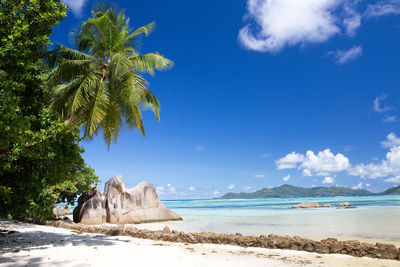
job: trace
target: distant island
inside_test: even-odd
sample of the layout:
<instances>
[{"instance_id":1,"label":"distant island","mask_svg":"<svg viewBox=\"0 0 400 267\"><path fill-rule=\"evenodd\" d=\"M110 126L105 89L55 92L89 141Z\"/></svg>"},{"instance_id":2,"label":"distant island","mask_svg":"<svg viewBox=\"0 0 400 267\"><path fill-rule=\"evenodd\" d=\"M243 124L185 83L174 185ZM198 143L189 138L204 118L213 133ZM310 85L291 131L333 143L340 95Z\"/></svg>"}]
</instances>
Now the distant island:
<instances>
[{"instance_id":1,"label":"distant island","mask_svg":"<svg viewBox=\"0 0 400 267\"><path fill-rule=\"evenodd\" d=\"M250 199L273 198L300 197L311 197L334 196L356 196L377 195L400 194L400 186L394 187L387 190L381 193L373 193L367 190L363 189L358 189L356 190L344 187L333 186L329 187L322 187L304 188L286 184L277 187L271 188L265 188L252 193L228 193L222 196L221 199Z\"/></svg>"}]
</instances>

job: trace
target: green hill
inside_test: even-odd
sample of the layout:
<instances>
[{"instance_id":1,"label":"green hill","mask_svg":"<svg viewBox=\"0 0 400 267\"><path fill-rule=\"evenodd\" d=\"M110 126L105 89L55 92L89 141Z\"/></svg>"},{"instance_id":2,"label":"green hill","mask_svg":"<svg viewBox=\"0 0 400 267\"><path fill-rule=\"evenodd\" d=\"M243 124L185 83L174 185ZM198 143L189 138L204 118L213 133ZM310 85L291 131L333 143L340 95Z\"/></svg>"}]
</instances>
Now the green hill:
<instances>
[{"instance_id":1,"label":"green hill","mask_svg":"<svg viewBox=\"0 0 400 267\"><path fill-rule=\"evenodd\" d=\"M381 194L390 195L400 195L400 184L399 186L388 189Z\"/></svg>"},{"instance_id":2,"label":"green hill","mask_svg":"<svg viewBox=\"0 0 400 267\"><path fill-rule=\"evenodd\" d=\"M290 185L285 184L274 188L265 188L252 193L228 193L222 196L221 199L248 199L271 198L300 197L308 197L331 196L354 196L373 195L375 194L367 190L361 189L354 190L349 188L333 186L329 187L320 187L308 188L298 187ZM397 188L400 190L400 187Z\"/></svg>"}]
</instances>

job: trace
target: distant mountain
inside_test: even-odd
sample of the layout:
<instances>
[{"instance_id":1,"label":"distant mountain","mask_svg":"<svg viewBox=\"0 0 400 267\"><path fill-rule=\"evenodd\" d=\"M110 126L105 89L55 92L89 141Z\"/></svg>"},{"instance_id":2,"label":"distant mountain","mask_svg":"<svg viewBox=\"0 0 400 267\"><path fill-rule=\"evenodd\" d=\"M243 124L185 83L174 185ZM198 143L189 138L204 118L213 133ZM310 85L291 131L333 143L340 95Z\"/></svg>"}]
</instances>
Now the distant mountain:
<instances>
[{"instance_id":1,"label":"distant mountain","mask_svg":"<svg viewBox=\"0 0 400 267\"><path fill-rule=\"evenodd\" d=\"M360 189L354 190L349 188L333 186L329 187L320 187L308 188L298 187L286 184L284 185L272 188L265 188L257 191L253 193L228 193L222 196L221 199L249 199L272 198L301 197L309 197L332 196L355 196L372 195L376 195L369 191L364 189ZM397 194L400 194L400 187L397 187ZM388 191L392 189L388 189Z\"/></svg>"},{"instance_id":2,"label":"distant mountain","mask_svg":"<svg viewBox=\"0 0 400 267\"><path fill-rule=\"evenodd\" d=\"M390 195L400 195L400 184L399 186L388 189L381 194Z\"/></svg>"}]
</instances>

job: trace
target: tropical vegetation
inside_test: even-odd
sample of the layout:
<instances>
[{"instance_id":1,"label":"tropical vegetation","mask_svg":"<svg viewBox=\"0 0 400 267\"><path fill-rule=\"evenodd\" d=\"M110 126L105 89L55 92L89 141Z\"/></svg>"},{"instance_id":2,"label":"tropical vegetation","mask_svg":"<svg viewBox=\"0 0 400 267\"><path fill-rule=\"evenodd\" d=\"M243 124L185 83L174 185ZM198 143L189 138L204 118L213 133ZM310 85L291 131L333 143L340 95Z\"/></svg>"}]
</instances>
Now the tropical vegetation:
<instances>
[{"instance_id":1,"label":"tropical vegetation","mask_svg":"<svg viewBox=\"0 0 400 267\"><path fill-rule=\"evenodd\" d=\"M29 1L11 0L0 0L0 158L0 217L29 217L41 220L51 216L53 205L58 202L68 201L72 202L76 195L85 191L98 179L93 169L86 165L81 155L84 150L79 144L81 138L80 131L77 126L60 123L58 114L48 108L54 93L47 87L48 73L48 68L41 59L45 54L47 48L50 44L49 39L53 27L57 25L66 15L66 6L58 0L33 0Z\"/></svg>"},{"instance_id":2,"label":"tropical vegetation","mask_svg":"<svg viewBox=\"0 0 400 267\"><path fill-rule=\"evenodd\" d=\"M117 12L115 8L105 8L101 7L92 11L92 17L86 21L75 31L71 35L77 49L72 49L62 45L52 51L49 61L50 66L54 68L49 78L49 83L55 93L50 107L61 115L61 120L83 127L84 131L84 137L91 139L101 129L105 142L109 147L112 141L116 142L121 129L124 124L131 128L138 129L144 135L144 129L141 111L148 108L154 112L157 120L159 120L160 103L147 87L148 83L142 74L147 73L153 75L155 70L164 70L170 68L174 63L158 53L139 54L138 50L139 38L142 34L146 36L154 29L155 24L151 23L135 30L129 29L129 19L125 15L124 11Z\"/></svg>"}]
</instances>

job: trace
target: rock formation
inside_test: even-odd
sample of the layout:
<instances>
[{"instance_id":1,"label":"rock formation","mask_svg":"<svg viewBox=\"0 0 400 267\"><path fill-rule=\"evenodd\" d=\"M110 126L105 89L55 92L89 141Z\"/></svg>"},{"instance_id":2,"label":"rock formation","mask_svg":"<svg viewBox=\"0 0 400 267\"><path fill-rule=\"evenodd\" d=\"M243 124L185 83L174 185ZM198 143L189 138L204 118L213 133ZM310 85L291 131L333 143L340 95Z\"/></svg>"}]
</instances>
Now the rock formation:
<instances>
[{"instance_id":1,"label":"rock formation","mask_svg":"<svg viewBox=\"0 0 400 267\"><path fill-rule=\"evenodd\" d=\"M339 203L339 207L346 207L344 208L348 207L351 207L351 204L349 202L345 202L340 204Z\"/></svg>"},{"instance_id":2,"label":"rock formation","mask_svg":"<svg viewBox=\"0 0 400 267\"><path fill-rule=\"evenodd\" d=\"M314 252L322 254L344 254L359 257L365 257L395 260L400 261L400 249L392 244L387 244L379 243L373 244L362 242L355 240L339 241L335 238L327 238L319 241L298 237L272 235L249 236L238 234L219 234L210 232L192 233L179 232L166 227L161 231L139 230L133 226L113 225L105 225L100 227L87 225L66 223L62 221L51 220L45 222L45 224L77 231L82 232L102 234L110 235L114 236L119 235L131 236L137 238L144 238L154 240L159 240L173 242L181 242L187 244L207 243L214 244L223 244L240 246L245 247L257 247L273 249L286 249L302 251Z\"/></svg>"},{"instance_id":3,"label":"rock formation","mask_svg":"<svg viewBox=\"0 0 400 267\"><path fill-rule=\"evenodd\" d=\"M305 202L303 203L302 203L292 206L292 208L317 208L321 206L318 203L314 202Z\"/></svg>"},{"instance_id":4,"label":"rock formation","mask_svg":"<svg viewBox=\"0 0 400 267\"><path fill-rule=\"evenodd\" d=\"M79 197L77 206L74 211L74 222L78 222L86 224L100 224L105 223L124 224L173 220L181 220L181 217L164 206L158 197L154 187L151 183L146 182L142 182L133 188L127 188L122 177L123 176L115 176L108 181L105 185L104 195L100 193L97 187Z\"/></svg>"},{"instance_id":5,"label":"rock formation","mask_svg":"<svg viewBox=\"0 0 400 267\"><path fill-rule=\"evenodd\" d=\"M81 195L78 199L78 206L74 209L73 214L73 219L75 223L94 224L101 224L106 222L106 205L105 198L98 189L97 186L93 186L89 191Z\"/></svg>"},{"instance_id":6,"label":"rock formation","mask_svg":"<svg viewBox=\"0 0 400 267\"><path fill-rule=\"evenodd\" d=\"M71 206L69 205L62 206L58 206L56 203L53 207L53 216L51 217L58 219L56 218L61 218L66 215L68 215L72 213L71 210Z\"/></svg>"}]
</instances>

